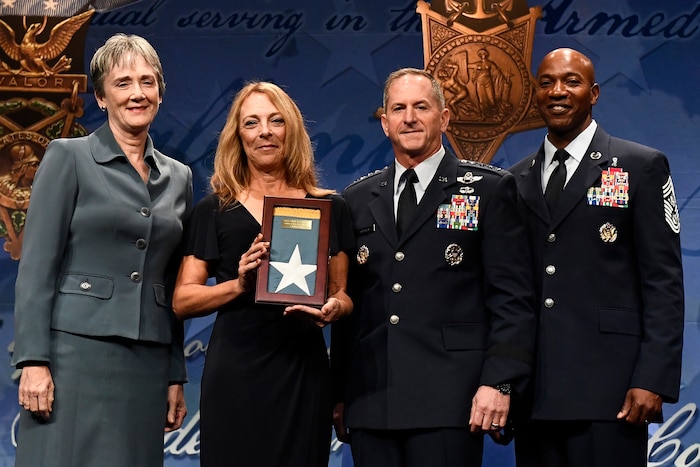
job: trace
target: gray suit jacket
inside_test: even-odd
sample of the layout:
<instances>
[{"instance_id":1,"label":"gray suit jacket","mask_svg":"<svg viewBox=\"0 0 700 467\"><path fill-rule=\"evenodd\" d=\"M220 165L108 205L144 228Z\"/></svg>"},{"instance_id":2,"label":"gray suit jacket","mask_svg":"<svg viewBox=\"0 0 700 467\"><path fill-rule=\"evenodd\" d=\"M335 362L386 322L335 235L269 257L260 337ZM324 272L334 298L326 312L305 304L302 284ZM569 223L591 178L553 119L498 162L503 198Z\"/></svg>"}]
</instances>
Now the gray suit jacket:
<instances>
[{"instance_id":1,"label":"gray suit jacket","mask_svg":"<svg viewBox=\"0 0 700 467\"><path fill-rule=\"evenodd\" d=\"M145 157L151 168L149 184L144 184L119 147L109 127L107 123L87 137L55 140L50 143L36 175L25 227L22 254L16 283L14 364L19 366L28 361L50 362L49 345L50 329L91 336L116 336L137 340L172 344L171 381L184 381L186 377L182 344L182 324L176 320L170 306L166 285L176 270L183 225L192 205L192 176L189 167L166 156L153 148L152 139L148 138Z\"/></svg>"}]
</instances>

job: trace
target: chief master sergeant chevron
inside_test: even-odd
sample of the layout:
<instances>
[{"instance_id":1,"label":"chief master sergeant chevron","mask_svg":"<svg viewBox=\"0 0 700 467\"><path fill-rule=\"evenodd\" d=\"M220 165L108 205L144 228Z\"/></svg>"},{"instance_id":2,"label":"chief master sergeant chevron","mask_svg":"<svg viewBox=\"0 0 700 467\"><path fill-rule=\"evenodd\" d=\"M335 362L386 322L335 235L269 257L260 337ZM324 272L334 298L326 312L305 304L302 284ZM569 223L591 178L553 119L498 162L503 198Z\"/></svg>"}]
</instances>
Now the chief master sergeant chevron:
<instances>
[{"instance_id":1,"label":"chief master sergeant chevron","mask_svg":"<svg viewBox=\"0 0 700 467\"><path fill-rule=\"evenodd\" d=\"M331 350L337 402L333 420L340 439L350 442L356 467L475 467L481 465L484 432L497 436L507 421L512 392L522 391L531 369L534 336L533 289L525 231L516 211L516 182L509 172L470 161L460 161L442 146L442 135L450 121L440 83L423 70L407 68L392 72L385 85L382 127L391 142L396 157L393 165L351 184L343 194L351 211L357 244L350 271L348 288L356 307L352 316L333 324Z\"/></svg>"}]
</instances>

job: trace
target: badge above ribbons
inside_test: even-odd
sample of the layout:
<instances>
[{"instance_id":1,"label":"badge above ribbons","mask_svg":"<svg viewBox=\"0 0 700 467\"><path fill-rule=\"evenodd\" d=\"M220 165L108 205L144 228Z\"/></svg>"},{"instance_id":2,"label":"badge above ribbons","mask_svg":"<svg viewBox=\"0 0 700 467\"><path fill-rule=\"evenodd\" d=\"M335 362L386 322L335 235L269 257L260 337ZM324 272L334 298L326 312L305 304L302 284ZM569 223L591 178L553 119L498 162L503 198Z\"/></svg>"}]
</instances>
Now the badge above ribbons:
<instances>
[{"instance_id":1,"label":"badge above ribbons","mask_svg":"<svg viewBox=\"0 0 700 467\"><path fill-rule=\"evenodd\" d=\"M528 8L525 0L477 0L473 1L451 0L434 0L429 4L421 0L417 1L417 11L421 15L425 69L435 76L442 84L451 117L447 133L448 140L459 158L488 163L508 134L541 127L545 124L539 115L534 99L535 86L530 69L536 19L541 17L541 7Z\"/></svg>"}]
</instances>

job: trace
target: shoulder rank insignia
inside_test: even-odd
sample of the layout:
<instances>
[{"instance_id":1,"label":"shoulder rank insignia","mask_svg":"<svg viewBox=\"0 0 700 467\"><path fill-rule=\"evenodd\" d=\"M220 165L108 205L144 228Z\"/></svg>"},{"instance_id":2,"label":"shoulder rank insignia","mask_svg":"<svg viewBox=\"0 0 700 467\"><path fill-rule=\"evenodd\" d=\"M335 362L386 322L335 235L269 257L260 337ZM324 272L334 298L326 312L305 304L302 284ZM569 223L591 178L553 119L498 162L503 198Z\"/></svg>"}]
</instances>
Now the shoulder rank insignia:
<instances>
[{"instance_id":1,"label":"shoulder rank insignia","mask_svg":"<svg viewBox=\"0 0 700 467\"><path fill-rule=\"evenodd\" d=\"M479 167L496 171L502 171L503 169L499 167L491 165L476 161L465 159L460 159L459 163L461 166L470 165L475 167Z\"/></svg>"},{"instance_id":2,"label":"shoulder rank insignia","mask_svg":"<svg viewBox=\"0 0 700 467\"><path fill-rule=\"evenodd\" d=\"M389 167L387 166L386 166L382 169L378 169L374 171L360 177L349 184L348 187L358 183L364 180L374 176L381 173Z\"/></svg>"},{"instance_id":3,"label":"shoulder rank insignia","mask_svg":"<svg viewBox=\"0 0 700 467\"><path fill-rule=\"evenodd\" d=\"M666 222L674 233L679 234L681 229L679 212L673 184L671 177L669 175L668 179L662 188L663 193L664 213Z\"/></svg>"}]
</instances>

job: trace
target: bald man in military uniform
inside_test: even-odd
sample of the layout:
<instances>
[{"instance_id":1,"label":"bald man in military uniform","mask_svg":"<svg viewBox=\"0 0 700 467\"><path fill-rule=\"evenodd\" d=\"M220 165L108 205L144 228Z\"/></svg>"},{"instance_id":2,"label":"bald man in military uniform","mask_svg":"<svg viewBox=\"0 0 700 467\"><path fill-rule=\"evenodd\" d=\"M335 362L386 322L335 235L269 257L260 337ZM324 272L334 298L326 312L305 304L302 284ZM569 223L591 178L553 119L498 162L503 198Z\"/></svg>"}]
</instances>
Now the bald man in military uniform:
<instances>
[{"instance_id":1,"label":"bald man in military uniform","mask_svg":"<svg viewBox=\"0 0 700 467\"><path fill-rule=\"evenodd\" d=\"M676 402L679 396L684 318L684 297L680 242L680 220L667 157L655 149L608 135L591 116L600 94L591 59L572 49L556 49L545 56L538 69L536 97L539 110L547 125L548 133L539 151L510 168L518 183L519 206L531 239L538 294L538 338L533 392L532 425L516 432L517 465L539 467L647 467L647 424L662 420L662 402Z\"/></svg>"}]
</instances>

